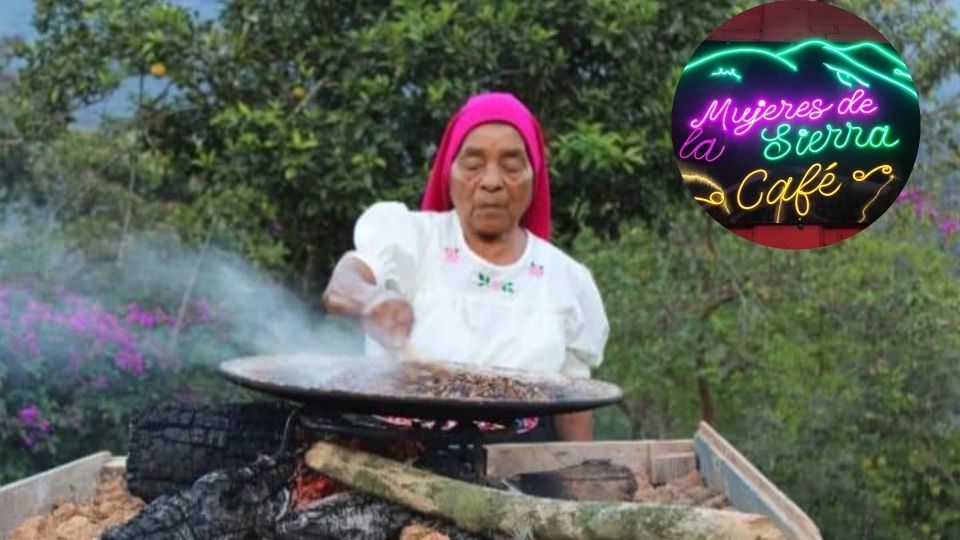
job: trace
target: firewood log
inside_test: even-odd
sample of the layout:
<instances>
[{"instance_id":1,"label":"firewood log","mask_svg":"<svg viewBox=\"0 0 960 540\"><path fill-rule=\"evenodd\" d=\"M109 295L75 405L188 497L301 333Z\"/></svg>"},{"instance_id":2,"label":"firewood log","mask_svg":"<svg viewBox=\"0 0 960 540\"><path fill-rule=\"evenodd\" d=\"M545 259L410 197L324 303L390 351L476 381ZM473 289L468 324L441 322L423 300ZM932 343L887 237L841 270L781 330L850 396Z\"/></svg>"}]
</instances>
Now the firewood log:
<instances>
[{"instance_id":1,"label":"firewood log","mask_svg":"<svg viewBox=\"0 0 960 540\"><path fill-rule=\"evenodd\" d=\"M245 540L254 536L259 531L272 531L276 517L285 505L283 499L278 496L295 469L296 459L288 455L276 460L264 455L254 463L239 468L214 471L198 479L190 489L156 498L128 523L111 528L102 536L102 540L160 540L173 539L196 540Z\"/></svg>"},{"instance_id":2,"label":"firewood log","mask_svg":"<svg viewBox=\"0 0 960 540\"><path fill-rule=\"evenodd\" d=\"M676 505L620 502L579 502L548 499L496 490L442 477L364 452L347 449L321 441L313 445L306 454L305 461L313 469L360 490L406 506L421 513L449 520L465 530L480 533L493 529L509 534L522 531L539 540L604 540L641 539L686 540L701 539L760 540L781 540L785 538L770 520L764 516Z\"/></svg>"},{"instance_id":3,"label":"firewood log","mask_svg":"<svg viewBox=\"0 0 960 540\"><path fill-rule=\"evenodd\" d=\"M138 412L130 422L127 465L127 484L131 493L149 502L163 495L173 495L189 487L202 476L215 470L243 466L252 462L259 456L276 452L280 445L285 421L291 411L274 403L240 403L207 406L172 403Z\"/></svg>"},{"instance_id":4,"label":"firewood log","mask_svg":"<svg viewBox=\"0 0 960 540\"><path fill-rule=\"evenodd\" d=\"M398 540L403 530L412 523L419 523L425 529L435 531L436 536L442 536L449 540L506 540L506 538L472 534L456 529L451 525L430 520L402 505L382 500L359 491L349 491L329 496L319 501L309 509L288 513L278 519L270 536L271 540Z\"/></svg>"}]
</instances>

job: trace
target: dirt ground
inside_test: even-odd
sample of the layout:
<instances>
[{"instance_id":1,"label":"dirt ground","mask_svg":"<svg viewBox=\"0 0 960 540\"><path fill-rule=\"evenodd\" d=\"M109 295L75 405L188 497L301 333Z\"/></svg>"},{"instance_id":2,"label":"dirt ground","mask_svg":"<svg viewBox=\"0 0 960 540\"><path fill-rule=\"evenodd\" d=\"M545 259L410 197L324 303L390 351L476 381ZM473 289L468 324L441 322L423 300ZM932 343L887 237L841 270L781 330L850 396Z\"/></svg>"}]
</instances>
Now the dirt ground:
<instances>
[{"instance_id":1,"label":"dirt ground","mask_svg":"<svg viewBox=\"0 0 960 540\"><path fill-rule=\"evenodd\" d=\"M730 510L734 509L722 493L707 488L699 471L694 470L687 474L674 479L660 486L654 487L646 476L641 474L635 475L638 488L632 500L639 502L654 502L687 504L701 507Z\"/></svg>"},{"instance_id":2,"label":"dirt ground","mask_svg":"<svg viewBox=\"0 0 960 540\"><path fill-rule=\"evenodd\" d=\"M450 540L448 536L441 533L431 528L431 527L420 524L412 524L403 529L398 540Z\"/></svg>"},{"instance_id":3,"label":"dirt ground","mask_svg":"<svg viewBox=\"0 0 960 540\"><path fill-rule=\"evenodd\" d=\"M66 503L57 507L48 514L29 518L12 532L7 540L95 540L109 527L127 522L144 506L143 502L127 492L123 473L106 473L98 484L93 499L89 504L81 505Z\"/></svg>"}]
</instances>

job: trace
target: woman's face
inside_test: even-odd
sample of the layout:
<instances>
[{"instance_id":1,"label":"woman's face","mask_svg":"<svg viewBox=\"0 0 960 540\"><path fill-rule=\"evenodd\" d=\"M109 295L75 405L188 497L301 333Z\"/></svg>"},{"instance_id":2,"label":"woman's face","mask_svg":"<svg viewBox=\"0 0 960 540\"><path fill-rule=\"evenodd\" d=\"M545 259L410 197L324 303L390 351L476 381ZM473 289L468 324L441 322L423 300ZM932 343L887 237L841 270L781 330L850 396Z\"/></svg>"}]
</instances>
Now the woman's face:
<instances>
[{"instance_id":1,"label":"woman's face","mask_svg":"<svg viewBox=\"0 0 960 540\"><path fill-rule=\"evenodd\" d=\"M451 197L464 229L486 239L495 239L511 231L518 226L532 199L533 169L521 135L513 126L501 123L491 123L479 126L472 130L465 139L451 169Z\"/></svg>"}]
</instances>

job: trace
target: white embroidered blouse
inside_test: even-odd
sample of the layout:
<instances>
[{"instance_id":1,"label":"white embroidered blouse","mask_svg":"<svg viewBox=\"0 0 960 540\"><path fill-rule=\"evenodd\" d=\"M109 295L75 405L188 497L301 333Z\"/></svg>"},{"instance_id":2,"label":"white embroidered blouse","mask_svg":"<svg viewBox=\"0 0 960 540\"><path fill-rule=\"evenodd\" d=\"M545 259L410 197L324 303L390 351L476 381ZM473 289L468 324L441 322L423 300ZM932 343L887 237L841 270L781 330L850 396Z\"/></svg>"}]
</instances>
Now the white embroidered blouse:
<instances>
[{"instance_id":1,"label":"white embroidered blouse","mask_svg":"<svg viewBox=\"0 0 960 540\"><path fill-rule=\"evenodd\" d=\"M525 251L517 261L508 265L491 264L470 250L466 244L456 211L438 212L409 211L401 202L380 202L369 207L358 220L354 232L355 250L350 253L370 266L377 282L400 293L411 302L415 320L411 337L412 344L426 356L447 361L562 374L574 377L590 377L590 369L601 364L609 328L601 297L589 270L556 247L529 232ZM383 349L368 335L365 351L372 356L384 354Z\"/></svg>"}]
</instances>

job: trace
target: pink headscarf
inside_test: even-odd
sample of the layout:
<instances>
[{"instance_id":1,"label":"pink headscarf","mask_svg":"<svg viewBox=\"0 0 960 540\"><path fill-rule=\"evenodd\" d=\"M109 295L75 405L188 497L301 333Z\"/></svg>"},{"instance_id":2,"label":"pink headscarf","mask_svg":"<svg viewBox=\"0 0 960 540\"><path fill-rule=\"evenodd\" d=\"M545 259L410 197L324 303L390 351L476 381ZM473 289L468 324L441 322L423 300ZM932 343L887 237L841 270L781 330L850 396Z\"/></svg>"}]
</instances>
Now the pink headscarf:
<instances>
[{"instance_id":1,"label":"pink headscarf","mask_svg":"<svg viewBox=\"0 0 960 540\"><path fill-rule=\"evenodd\" d=\"M446 211L453 208L450 196L450 174L453 162L469 132L479 125L494 122L502 122L511 125L518 130L525 142L527 152L532 162L534 173L532 199L529 207L521 220L520 224L542 239L549 241L551 236L551 210L549 186L549 174L546 153L545 139L538 121L523 103L510 93L485 93L473 96L451 119L446 128L434 161L421 205L421 210L436 211Z\"/></svg>"}]
</instances>

